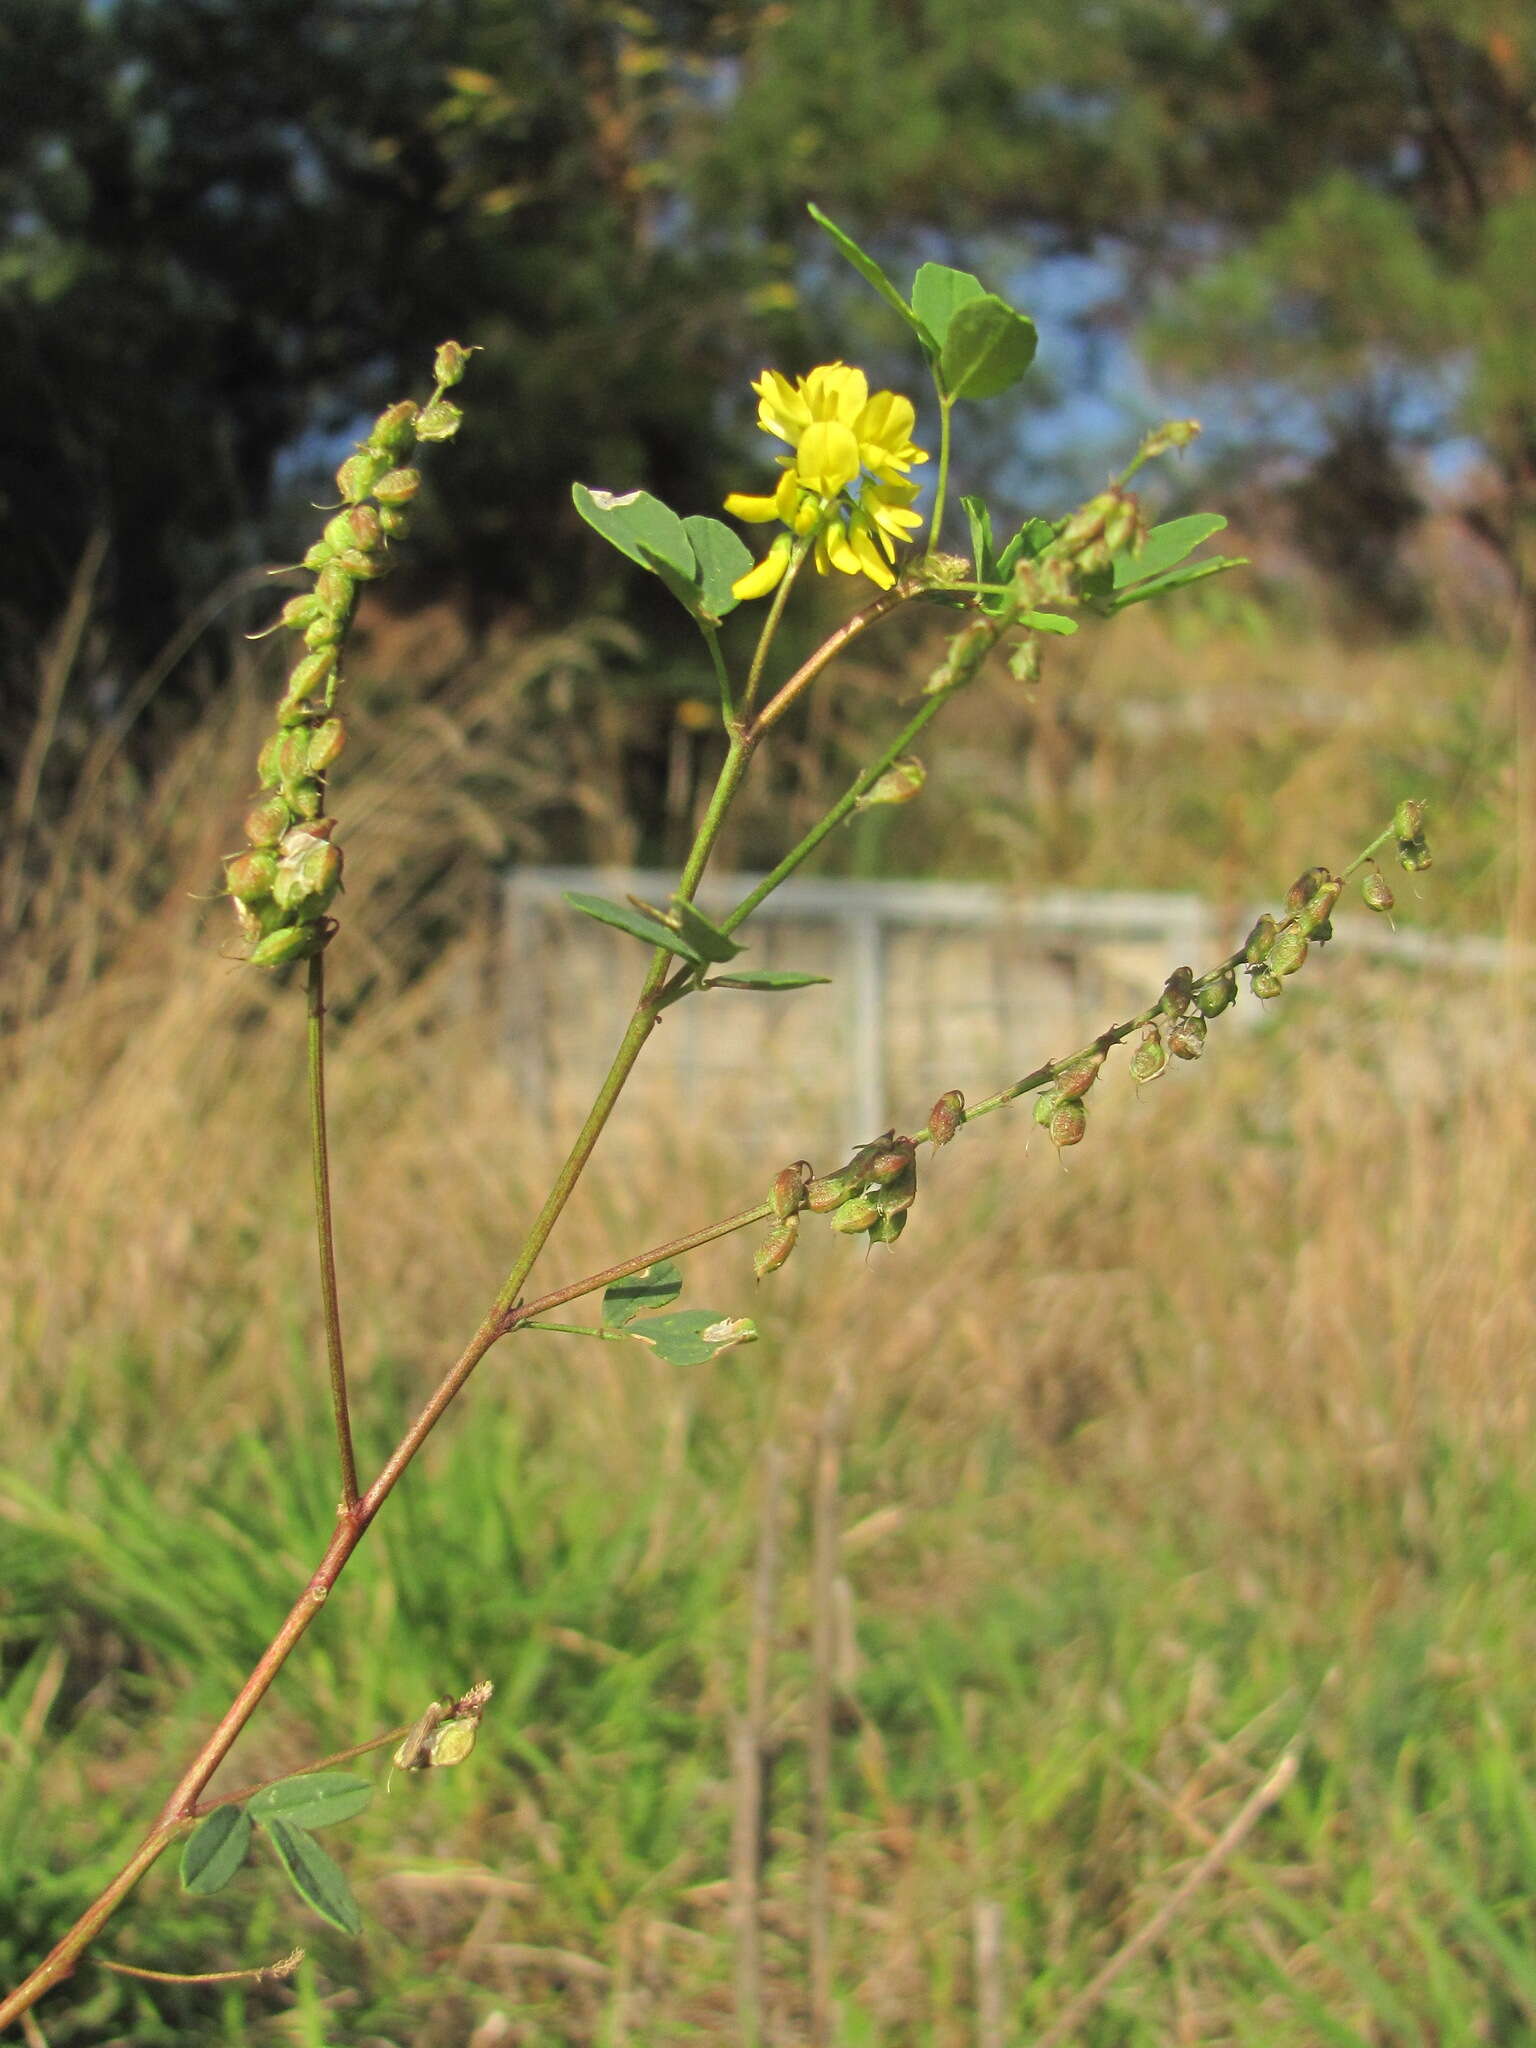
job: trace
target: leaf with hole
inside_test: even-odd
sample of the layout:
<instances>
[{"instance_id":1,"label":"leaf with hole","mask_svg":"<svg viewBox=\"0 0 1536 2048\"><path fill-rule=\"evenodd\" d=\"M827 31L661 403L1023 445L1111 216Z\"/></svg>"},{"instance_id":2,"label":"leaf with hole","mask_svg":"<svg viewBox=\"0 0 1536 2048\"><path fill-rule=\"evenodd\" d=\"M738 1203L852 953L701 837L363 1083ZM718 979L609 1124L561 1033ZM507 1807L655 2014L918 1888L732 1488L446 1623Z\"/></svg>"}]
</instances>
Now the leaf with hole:
<instances>
[{"instance_id":1,"label":"leaf with hole","mask_svg":"<svg viewBox=\"0 0 1536 2048\"><path fill-rule=\"evenodd\" d=\"M305 1830L276 1814L261 1823L292 1885L302 1899L328 1923L352 1937L362 1934L362 1915L343 1874L335 1862Z\"/></svg>"},{"instance_id":2,"label":"leaf with hole","mask_svg":"<svg viewBox=\"0 0 1536 2048\"><path fill-rule=\"evenodd\" d=\"M183 1889L198 1896L212 1896L228 1884L247 1856L252 1830L251 1820L242 1806L232 1804L215 1808L197 1826L184 1845L180 1861L180 1879Z\"/></svg>"},{"instance_id":3,"label":"leaf with hole","mask_svg":"<svg viewBox=\"0 0 1536 2048\"><path fill-rule=\"evenodd\" d=\"M581 892L566 891L565 900L585 915L634 937L649 945L662 947L696 967L705 965L703 958L671 927L636 909Z\"/></svg>"},{"instance_id":4,"label":"leaf with hole","mask_svg":"<svg viewBox=\"0 0 1536 2048\"><path fill-rule=\"evenodd\" d=\"M611 1284L604 1294L602 1306L602 1323L608 1329L623 1327L643 1311L664 1308L674 1300L682 1290L683 1278L678 1265L672 1260L663 1260Z\"/></svg>"},{"instance_id":5,"label":"leaf with hole","mask_svg":"<svg viewBox=\"0 0 1536 2048\"><path fill-rule=\"evenodd\" d=\"M306 1829L336 1824L359 1815L370 1803L375 1789L371 1780L344 1772L317 1772L290 1778L262 1789L249 1800L249 1813L262 1824L275 1815Z\"/></svg>"},{"instance_id":6,"label":"leaf with hole","mask_svg":"<svg viewBox=\"0 0 1536 2048\"><path fill-rule=\"evenodd\" d=\"M646 1318L628 1325L627 1334L651 1346L666 1363L681 1367L706 1364L729 1348L756 1341L758 1332L750 1319L722 1317L713 1311L693 1310Z\"/></svg>"},{"instance_id":7,"label":"leaf with hole","mask_svg":"<svg viewBox=\"0 0 1536 2048\"><path fill-rule=\"evenodd\" d=\"M744 969L727 975L710 977L704 985L709 988L743 989L775 992L792 990L830 982L829 976L791 971Z\"/></svg>"},{"instance_id":8,"label":"leaf with hole","mask_svg":"<svg viewBox=\"0 0 1536 2048\"><path fill-rule=\"evenodd\" d=\"M732 593L731 585L753 566L753 555L738 534L721 522L701 515L689 515L682 523L696 560L698 575L698 605L704 616L717 621L725 617L739 602Z\"/></svg>"},{"instance_id":9,"label":"leaf with hole","mask_svg":"<svg viewBox=\"0 0 1536 2048\"><path fill-rule=\"evenodd\" d=\"M808 203L807 211L830 237L839 251L852 266L913 329L926 346L936 347L920 319L914 313L879 264L813 203Z\"/></svg>"},{"instance_id":10,"label":"leaf with hole","mask_svg":"<svg viewBox=\"0 0 1536 2048\"><path fill-rule=\"evenodd\" d=\"M975 299L987 296L986 289L974 275L936 263L924 263L914 277L911 302L912 310L931 336L938 348L942 349L955 315L961 306Z\"/></svg>"},{"instance_id":11,"label":"leaf with hole","mask_svg":"<svg viewBox=\"0 0 1536 2048\"><path fill-rule=\"evenodd\" d=\"M697 580L697 567L693 549L681 518L653 495L640 490L618 495L576 483L572 487L572 500L581 517L623 555L654 572L663 564L691 587Z\"/></svg>"},{"instance_id":12,"label":"leaf with hole","mask_svg":"<svg viewBox=\"0 0 1536 2048\"><path fill-rule=\"evenodd\" d=\"M952 398L983 399L999 395L1021 381L1035 357L1037 338L1034 323L994 294L986 294L960 305L955 311L940 355L939 372L946 394Z\"/></svg>"}]
</instances>

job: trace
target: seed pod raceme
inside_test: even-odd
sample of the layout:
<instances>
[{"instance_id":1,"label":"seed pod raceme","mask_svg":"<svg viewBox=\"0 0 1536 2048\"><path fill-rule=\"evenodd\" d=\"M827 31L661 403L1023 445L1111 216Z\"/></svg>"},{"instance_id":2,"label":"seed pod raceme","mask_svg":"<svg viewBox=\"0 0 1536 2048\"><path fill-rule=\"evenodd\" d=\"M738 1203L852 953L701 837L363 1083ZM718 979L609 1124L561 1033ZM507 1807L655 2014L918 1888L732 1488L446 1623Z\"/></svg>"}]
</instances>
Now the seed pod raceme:
<instances>
[{"instance_id":1,"label":"seed pod raceme","mask_svg":"<svg viewBox=\"0 0 1536 2048\"><path fill-rule=\"evenodd\" d=\"M940 1096L931 1109L926 1126L933 1150L940 1149L952 1140L965 1121L964 1097L962 1091L953 1088Z\"/></svg>"},{"instance_id":2,"label":"seed pod raceme","mask_svg":"<svg viewBox=\"0 0 1536 2048\"><path fill-rule=\"evenodd\" d=\"M1133 1080L1139 1083L1149 1082L1159 1076L1165 1068L1167 1057L1159 1027L1150 1023L1143 1032L1141 1041L1130 1061L1130 1072Z\"/></svg>"},{"instance_id":3,"label":"seed pod raceme","mask_svg":"<svg viewBox=\"0 0 1536 2048\"><path fill-rule=\"evenodd\" d=\"M1237 984L1235 970L1229 966L1222 969L1217 974L1201 983L1194 992L1194 1002L1201 1016L1211 1018L1220 1015L1236 1000Z\"/></svg>"},{"instance_id":4,"label":"seed pod raceme","mask_svg":"<svg viewBox=\"0 0 1536 2048\"><path fill-rule=\"evenodd\" d=\"M1196 1009L1175 1020L1168 1033L1167 1044L1170 1053L1181 1060L1190 1061L1198 1059L1204 1051L1208 1028L1206 1018Z\"/></svg>"}]
</instances>

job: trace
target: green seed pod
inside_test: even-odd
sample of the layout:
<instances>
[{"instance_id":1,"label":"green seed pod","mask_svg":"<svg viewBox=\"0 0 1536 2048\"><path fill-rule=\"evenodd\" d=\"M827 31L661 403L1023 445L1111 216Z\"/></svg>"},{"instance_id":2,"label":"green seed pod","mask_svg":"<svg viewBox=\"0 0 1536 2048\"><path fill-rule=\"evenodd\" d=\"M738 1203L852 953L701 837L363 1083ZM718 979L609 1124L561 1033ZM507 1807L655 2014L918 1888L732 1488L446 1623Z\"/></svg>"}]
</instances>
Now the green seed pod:
<instances>
[{"instance_id":1,"label":"green seed pod","mask_svg":"<svg viewBox=\"0 0 1536 2048\"><path fill-rule=\"evenodd\" d=\"M334 920L323 919L318 922L283 926L258 941L249 957L249 964L262 967L275 967L308 958L322 950L335 931Z\"/></svg>"},{"instance_id":2,"label":"green seed pod","mask_svg":"<svg viewBox=\"0 0 1536 2048\"><path fill-rule=\"evenodd\" d=\"M1243 959L1251 965L1257 964L1266 958L1275 938L1277 929L1276 921L1270 913L1265 912L1256 920L1245 942Z\"/></svg>"},{"instance_id":3,"label":"green seed pod","mask_svg":"<svg viewBox=\"0 0 1536 2048\"><path fill-rule=\"evenodd\" d=\"M306 630L303 637L306 648L313 650L339 647L345 635L346 628L344 620L320 614Z\"/></svg>"},{"instance_id":4,"label":"green seed pod","mask_svg":"<svg viewBox=\"0 0 1536 2048\"><path fill-rule=\"evenodd\" d=\"M1394 908L1395 898L1393 892L1384 875L1378 869L1374 869L1363 878L1361 889L1363 899L1367 906L1377 913L1388 913Z\"/></svg>"},{"instance_id":5,"label":"green seed pod","mask_svg":"<svg viewBox=\"0 0 1536 2048\"><path fill-rule=\"evenodd\" d=\"M783 1266L794 1250L798 1239L799 1224L797 1215L790 1215L776 1223L754 1254L755 1277L759 1280Z\"/></svg>"},{"instance_id":6,"label":"green seed pod","mask_svg":"<svg viewBox=\"0 0 1536 2048\"><path fill-rule=\"evenodd\" d=\"M463 377L468 361L469 355L477 351L473 348L467 349L453 339L442 343L435 354L433 369L434 380L437 385L447 387L457 384Z\"/></svg>"},{"instance_id":7,"label":"green seed pod","mask_svg":"<svg viewBox=\"0 0 1536 2048\"><path fill-rule=\"evenodd\" d=\"M286 729L280 728L265 741L258 757L257 768L259 781L264 791L275 787L279 779L278 761Z\"/></svg>"},{"instance_id":8,"label":"green seed pod","mask_svg":"<svg viewBox=\"0 0 1536 2048\"><path fill-rule=\"evenodd\" d=\"M317 608L328 617L343 621L349 617L356 600L355 579L335 560L327 563L318 576L313 595Z\"/></svg>"},{"instance_id":9,"label":"green seed pod","mask_svg":"<svg viewBox=\"0 0 1536 2048\"><path fill-rule=\"evenodd\" d=\"M1071 1099L1059 1103L1048 1124L1048 1135L1058 1150L1081 1143L1086 1131L1086 1108L1081 1100Z\"/></svg>"},{"instance_id":10,"label":"green seed pod","mask_svg":"<svg viewBox=\"0 0 1536 2048\"><path fill-rule=\"evenodd\" d=\"M1305 963L1309 948L1307 936L1293 926L1281 931L1272 948L1266 963L1277 976L1288 976L1298 971Z\"/></svg>"},{"instance_id":11,"label":"green seed pod","mask_svg":"<svg viewBox=\"0 0 1536 2048\"><path fill-rule=\"evenodd\" d=\"M318 608L314 592L300 594L290 599L283 607L279 623L287 630L301 631L309 625L316 615Z\"/></svg>"},{"instance_id":12,"label":"green seed pod","mask_svg":"<svg viewBox=\"0 0 1536 2048\"><path fill-rule=\"evenodd\" d=\"M276 745L272 750L272 757L276 770L276 780L284 791L305 776L309 769L309 755L310 735L303 726L289 726L283 728L275 735Z\"/></svg>"},{"instance_id":13,"label":"green seed pod","mask_svg":"<svg viewBox=\"0 0 1536 2048\"><path fill-rule=\"evenodd\" d=\"M1206 1019L1197 1009L1176 1020L1170 1029L1167 1042L1170 1053L1181 1060L1190 1061L1198 1059L1203 1052L1208 1030Z\"/></svg>"},{"instance_id":14,"label":"green seed pod","mask_svg":"<svg viewBox=\"0 0 1536 2048\"><path fill-rule=\"evenodd\" d=\"M341 883L343 860L342 850L332 842L305 834L290 833L284 840L285 851L274 881L272 895L281 909L293 912L306 921L316 919L329 905ZM294 846L294 840L306 842L301 846Z\"/></svg>"},{"instance_id":15,"label":"green seed pod","mask_svg":"<svg viewBox=\"0 0 1536 2048\"><path fill-rule=\"evenodd\" d=\"M417 494L422 481L421 472L414 468L401 468L388 471L377 480L372 494L380 505L393 508L403 506Z\"/></svg>"},{"instance_id":16,"label":"green seed pod","mask_svg":"<svg viewBox=\"0 0 1536 2048\"><path fill-rule=\"evenodd\" d=\"M806 1185L806 1206L815 1213L827 1213L836 1209L847 1196L847 1185L841 1176L812 1177Z\"/></svg>"},{"instance_id":17,"label":"green seed pod","mask_svg":"<svg viewBox=\"0 0 1536 2048\"><path fill-rule=\"evenodd\" d=\"M1011 677L1029 687L1039 683L1042 670L1042 657L1038 636L1030 634L1015 644L1008 657L1008 667Z\"/></svg>"},{"instance_id":18,"label":"green seed pod","mask_svg":"<svg viewBox=\"0 0 1536 2048\"><path fill-rule=\"evenodd\" d=\"M880 1219L882 1212L876 1203L860 1194L849 1197L840 1204L832 1216L832 1229L845 1234L856 1234L867 1230Z\"/></svg>"},{"instance_id":19,"label":"green seed pod","mask_svg":"<svg viewBox=\"0 0 1536 2048\"><path fill-rule=\"evenodd\" d=\"M340 511L328 521L322 531L322 542L330 549L333 556L356 543L350 522L352 507Z\"/></svg>"},{"instance_id":20,"label":"green seed pod","mask_svg":"<svg viewBox=\"0 0 1536 2048\"><path fill-rule=\"evenodd\" d=\"M1420 838L1399 843L1398 860L1404 870L1411 873L1424 871L1432 867L1432 856L1424 840Z\"/></svg>"},{"instance_id":21,"label":"green seed pod","mask_svg":"<svg viewBox=\"0 0 1536 2048\"><path fill-rule=\"evenodd\" d=\"M1329 922L1331 913L1343 891L1343 879L1329 876L1294 914L1297 928L1305 935L1309 936L1320 931L1321 927Z\"/></svg>"},{"instance_id":22,"label":"green seed pod","mask_svg":"<svg viewBox=\"0 0 1536 2048\"><path fill-rule=\"evenodd\" d=\"M425 442L437 442L449 440L457 433L463 417L462 410L448 399L438 399L422 409L415 421L416 438Z\"/></svg>"},{"instance_id":23,"label":"green seed pod","mask_svg":"<svg viewBox=\"0 0 1536 2048\"><path fill-rule=\"evenodd\" d=\"M1058 1102L1079 1099L1085 1096L1096 1080L1107 1056L1102 1049L1092 1053L1055 1076L1055 1098Z\"/></svg>"},{"instance_id":24,"label":"green seed pod","mask_svg":"<svg viewBox=\"0 0 1536 2048\"><path fill-rule=\"evenodd\" d=\"M959 1089L945 1091L933 1106L926 1126L933 1149L940 1149L952 1140L965 1121L964 1095Z\"/></svg>"},{"instance_id":25,"label":"green seed pod","mask_svg":"<svg viewBox=\"0 0 1536 2048\"><path fill-rule=\"evenodd\" d=\"M907 1225L907 1214L904 1210L882 1213L869 1228L868 1233L871 1243L894 1245Z\"/></svg>"},{"instance_id":26,"label":"green seed pod","mask_svg":"<svg viewBox=\"0 0 1536 2048\"><path fill-rule=\"evenodd\" d=\"M387 470L388 459L380 454L362 449L345 460L336 473L336 485L344 501L349 504L356 504L369 496L376 479Z\"/></svg>"},{"instance_id":27,"label":"green seed pod","mask_svg":"<svg viewBox=\"0 0 1536 2048\"><path fill-rule=\"evenodd\" d=\"M392 405L376 419L367 441L367 451L394 458L409 451L415 440L418 409L412 401L406 400Z\"/></svg>"},{"instance_id":28,"label":"green seed pod","mask_svg":"<svg viewBox=\"0 0 1536 2048\"><path fill-rule=\"evenodd\" d=\"M411 529L411 515L405 510L388 506L381 508L379 515L380 528L384 536L390 539L402 539L408 535Z\"/></svg>"},{"instance_id":29,"label":"green seed pod","mask_svg":"<svg viewBox=\"0 0 1536 2048\"><path fill-rule=\"evenodd\" d=\"M1283 984L1279 976L1267 965L1260 964L1250 973L1250 989L1253 995L1262 1001L1273 1000L1283 992Z\"/></svg>"},{"instance_id":30,"label":"green seed pod","mask_svg":"<svg viewBox=\"0 0 1536 2048\"><path fill-rule=\"evenodd\" d=\"M344 748L346 737L345 729L341 720L335 717L326 720L311 732L308 739L307 765L310 772L317 775L325 773L334 763Z\"/></svg>"},{"instance_id":31,"label":"green seed pod","mask_svg":"<svg viewBox=\"0 0 1536 2048\"><path fill-rule=\"evenodd\" d=\"M1194 1001L1199 1013L1208 1018L1220 1015L1233 1003L1237 994L1236 974L1231 967L1226 967L1212 978L1201 983L1194 992Z\"/></svg>"},{"instance_id":32,"label":"green seed pod","mask_svg":"<svg viewBox=\"0 0 1536 2048\"><path fill-rule=\"evenodd\" d=\"M862 1169L862 1179L866 1184L883 1187L897 1183L915 1169L915 1152L912 1139L904 1136L894 1138L888 1146L882 1148Z\"/></svg>"},{"instance_id":33,"label":"green seed pod","mask_svg":"<svg viewBox=\"0 0 1536 2048\"><path fill-rule=\"evenodd\" d=\"M337 563L353 578L359 581L376 580L390 573L390 564L381 554L374 554L356 546L343 549L336 556Z\"/></svg>"},{"instance_id":34,"label":"green seed pod","mask_svg":"<svg viewBox=\"0 0 1536 2048\"><path fill-rule=\"evenodd\" d=\"M285 788L284 794L298 819L307 823L320 817L323 810L323 785L315 778L306 776Z\"/></svg>"},{"instance_id":35,"label":"green seed pod","mask_svg":"<svg viewBox=\"0 0 1536 2048\"><path fill-rule=\"evenodd\" d=\"M1192 1002L1194 977L1192 968L1186 965L1176 970L1166 981L1160 1004L1163 1014L1173 1017L1182 1016Z\"/></svg>"},{"instance_id":36,"label":"green seed pod","mask_svg":"<svg viewBox=\"0 0 1536 2048\"><path fill-rule=\"evenodd\" d=\"M913 758L899 760L885 771L857 801L856 809L861 810L877 806L906 804L921 792L926 779L926 771L921 762Z\"/></svg>"},{"instance_id":37,"label":"green seed pod","mask_svg":"<svg viewBox=\"0 0 1536 2048\"><path fill-rule=\"evenodd\" d=\"M293 812L284 797L274 792L260 800L245 816L244 828L247 839L252 848L276 846L293 821Z\"/></svg>"},{"instance_id":38,"label":"green seed pod","mask_svg":"<svg viewBox=\"0 0 1536 2048\"><path fill-rule=\"evenodd\" d=\"M1039 1127L1048 1127L1061 1098L1054 1089L1049 1089L1035 1097L1032 1107L1033 1120Z\"/></svg>"},{"instance_id":39,"label":"green seed pod","mask_svg":"<svg viewBox=\"0 0 1536 2048\"><path fill-rule=\"evenodd\" d=\"M334 648L322 648L307 654L299 660L289 675L286 688L285 701L301 698L317 691L322 691L337 667L337 656Z\"/></svg>"},{"instance_id":40,"label":"green seed pod","mask_svg":"<svg viewBox=\"0 0 1536 2048\"><path fill-rule=\"evenodd\" d=\"M792 1217L807 1205L806 1194L808 1167L806 1162L798 1161L779 1172L774 1178L770 1196L776 1218L781 1222Z\"/></svg>"},{"instance_id":41,"label":"green seed pod","mask_svg":"<svg viewBox=\"0 0 1536 2048\"><path fill-rule=\"evenodd\" d=\"M333 558L337 551L331 544L323 539L314 543L305 554L301 565L304 569L317 572L323 569Z\"/></svg>"},{"instance_id":42,"label":"green seed pod","mask_svg":"<svg viewBox=\"0 0 1536 2048\"><path fill-rule=\"evenodd\" d=\"M1423 838L1425 818L1425 805L1417 800L1404 799L1398 806L1394 815L1393 828L1395 834L1400 841L1414 841Z\"/></svg>"},{"instance_id":43,"label":"green seed pod","mask_svg":"<svg viewBox=\"0 0 1536 2048\"><path fill-rule=\"evenodd\" d=\"M1286 895L1285 904L1287 912L1294 914L1302 909L1322 886L1330 880L1330 870L1322 866L1314 866L1303 872L1289 888Z\"/></svg>"},{"instance_id":44,"label":"green seed pod","mask_svg":"<svg viewBox=\"0 0 1536 2048\"><path fill-rule=\"evenodd\" d=\"M350 531L350 544L370 553L381 544L382 536L379 512L371 505L364 504L351 507L343 516Z\"/></svg>"},{"instance_id":45,"label":"green seed pod","mask_svg":"<svg viewBox=\"0 0 1536 2048\"><path fill-rule=\"evenodd\" d=\"M1150 1082L1163 1072L1167 1058L1159 1027L1154 1023L1144 1029L1141 1041L1130 1061L1130 1072L1133 1080L1139 1083Z\"/></svg>"},{"instance_id":46,"label":"green seed pod","mask_svg":"<svg viewBox=\"0 0 1536 2048\"><path fill-rule=\"evenodd\" d=\"M229 895L244 903L257 903L270 896L278 865L275 853L268 848L254 848L231 858L226 864L226 890Z\"/></svg>"},{"instance_id":47,"label":"green seed pod","mask_svg":"<svg viewBox=\"0 0 1536 2048\"><path fill-rule=\"evenodd\" d=\"M1321 947L1329 943L1334 937L1334 930L1332 925L1331 918L1325 918L1309 935L1312 943L1316 946Z\"/></svg>"}]
</instances>

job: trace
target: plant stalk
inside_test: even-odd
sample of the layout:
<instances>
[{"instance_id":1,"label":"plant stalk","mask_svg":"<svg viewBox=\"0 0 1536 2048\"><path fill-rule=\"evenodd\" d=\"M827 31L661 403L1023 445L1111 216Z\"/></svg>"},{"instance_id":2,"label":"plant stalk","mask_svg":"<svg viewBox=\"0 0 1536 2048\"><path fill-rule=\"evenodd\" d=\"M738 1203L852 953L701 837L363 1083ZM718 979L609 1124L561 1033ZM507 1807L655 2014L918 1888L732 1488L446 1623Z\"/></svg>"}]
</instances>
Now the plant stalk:
<instances>
[{"instance_id":1,"label":"plant stalk","mask_svg":"<svg viewBox=\"0 0 1536 2048\"><path fill-rule=\"evenodd\" d=\"M309 960L307 986L307 1067L314 1205L330 1387L342 1484L341 1512L351 1515L359 1499L356 1459L351 1430L337 1279L328 1151L324 1059L324 955L318 952Z\"/></svg>"}]
</instances>

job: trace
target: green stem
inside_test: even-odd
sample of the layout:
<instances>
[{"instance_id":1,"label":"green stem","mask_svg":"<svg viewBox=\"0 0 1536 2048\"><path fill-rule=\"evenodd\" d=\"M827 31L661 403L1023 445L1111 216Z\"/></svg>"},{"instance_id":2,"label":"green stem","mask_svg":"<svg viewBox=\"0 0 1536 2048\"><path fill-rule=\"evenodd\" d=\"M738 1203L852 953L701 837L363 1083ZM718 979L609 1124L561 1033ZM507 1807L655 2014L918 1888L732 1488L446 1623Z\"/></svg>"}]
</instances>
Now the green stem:
<instances>
[{"instance_id":1,"label":"green stem","mask_svg":"<svg viewBox=\"0 0 1536 2048\"><path fill-rule=\"evenodd\" d=\"M782 686L747 729L748 741L753 747L852 640L913 596L925 586L904 578L854 613L840 625Z\"/></svg>"},{"instance_id":2,"label":"green stem","mask_svg":"<svg viewBox=\"0 0 1536 2048\"><path fill-rule=\"evenodd\" d=\"M316 953L309 961L307 988L307 1067L314 1205L330 1387L341 1473L343 1513L352 1513L359 1499L357 1469L351 1430L340 1313L329 1174L324 1067L324 953Z\"/></svg>"},{"instance_id":3,"label":"green stem","mask_svg":"<svg viewBox=\"0 0 1536 2048\"><path fill-rule=\"evenodd\" d=\"M718 628L706 621L699 620L700 630L710 653L719 689L722 719L728 731L732 726L735 718L735 709L728 670L725 664L719 641Z\"/></svg>"},{"instance_id":4,"label":"green stem","mask_svg":"<svg viewBox=\"0 0 1536 2048\"><path fill-rule=\"evenodd\" d=\"M927 699L876 760L863 769L844 794L823 817L754 889L721 921L721 930L733 933L784 882L855 809L858 802L936 715L946 699L941 693Z\"/></svg>"},{"instance_id":5,"label":"green stem","mask_svg":"<svg viewBox=\"0 0 1536 2048\"><path fill-rule=\"evenodd\" d=\"M752 658L741 700L741 716L744 720L750 716L766 660L791 590L808 550L809 542L797 542L796 550L775 592Z\"/></svg>"},{"instance_id":6,"label":"green stem","mask_svg":"<svg viewBox=\"0 0 1536 2048\"><path fill-rule=\"evenodd\" d=\"M929 529L929 554L938 548L947 499L951 449L951 419L954 400L946 397L935 381L935 387L938 398L940 415L940 447L934 508Z\"/></svg>"},{"instance_id":7,"label":"green stem","mask_svg":"<svg viewBox=\"0 0 1536 2048\"><path fill-rule=\"evenodd\" d=\"M607 1341L621 1341L629 1334L626 1330L608 1329L591 1325L579 1325L541 1320L532 1320L520 1314L517 1326L521 1329L531 1329L560 1334L567 1334Z\"/></svg>"}]
</instances>

